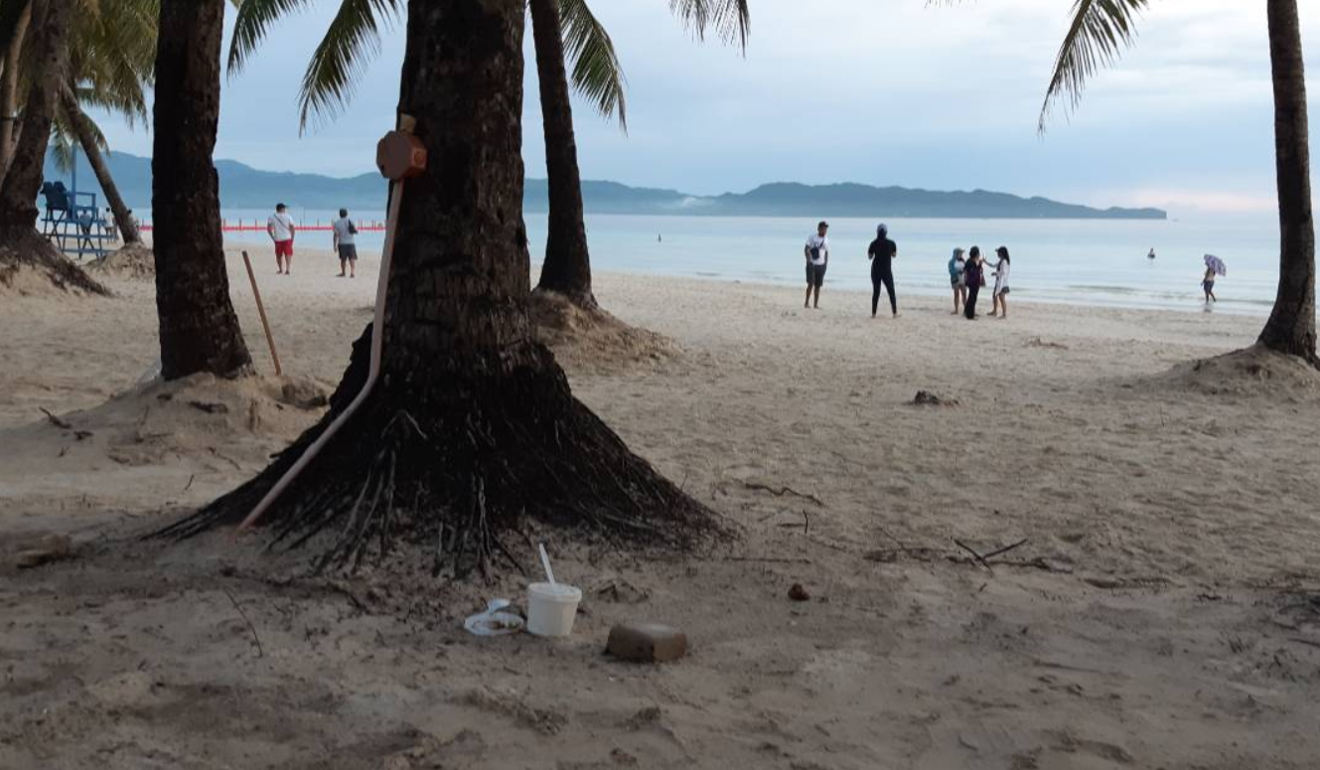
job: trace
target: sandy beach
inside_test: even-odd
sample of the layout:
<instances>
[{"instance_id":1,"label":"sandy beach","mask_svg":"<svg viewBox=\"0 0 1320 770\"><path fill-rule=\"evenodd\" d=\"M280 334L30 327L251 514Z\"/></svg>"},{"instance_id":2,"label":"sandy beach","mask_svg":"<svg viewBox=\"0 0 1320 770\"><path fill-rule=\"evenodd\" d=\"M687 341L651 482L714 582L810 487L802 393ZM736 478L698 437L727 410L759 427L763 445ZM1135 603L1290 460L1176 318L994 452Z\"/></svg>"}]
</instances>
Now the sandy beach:
<instances>
[{"instance_id":1,"label":"sandy beach","mask_svg":"<svg viewBox=\"0 0 1320 770\"><path fill-rule=\"evenodd\" d=\"M365 254L356 279L340 278L328 252L299 252L291 277L277 276L267 247L250 247L286 377L276 379L241 259L230 253L231 291L260 377L233 383L203 377L138 386L158 358L153 282L106 275L113 299L4 295L0 308L0 762L2 768L844 768L1215 768L1315 768L1320 746L1314 699L1320 676L1319 466L1320 378L1277 361L1236 372L1191 363L1251 345L1261 319L1213 313L1128 311L1039 304L1015 294L1009 320L964 321L945 301L901 296L902 318L871 320L868 295L824 289L820 311L802 309L800 288L598 273L595 295L619 319L673 340L650 351L590 345L561 351L574 391L641 455L724 518L738 538L688 555L627 552L542 530L561 577L586 593L571 639L473 638L460 623L495 596L523 601L523 576L455 586L368 569L356 577L304 579L309 553L262 553L263 539L216 533L176 545L138 538L242 482L316 419L372 309L377 259ZM648 619L680 626L693 643L687 658L656 668L617 663L602 654L611 624ZM11 554L49 532L72 536L73 558L30 570L13 567ZM936 394L942 405L914 405L918 390ZM787 598L794 582L811 594L808 602ZM974 556L1018 544L985 564Z\"/></svg>"}]
</instances>

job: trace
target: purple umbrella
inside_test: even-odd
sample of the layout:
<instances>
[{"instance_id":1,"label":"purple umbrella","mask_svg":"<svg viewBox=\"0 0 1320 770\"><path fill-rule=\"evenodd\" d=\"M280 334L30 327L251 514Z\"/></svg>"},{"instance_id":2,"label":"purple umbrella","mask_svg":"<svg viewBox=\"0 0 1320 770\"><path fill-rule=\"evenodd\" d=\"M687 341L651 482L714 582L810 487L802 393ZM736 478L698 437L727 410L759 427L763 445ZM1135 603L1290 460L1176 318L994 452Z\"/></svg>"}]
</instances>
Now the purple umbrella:
<instances>
[{"instance_id":1,"label":"purple umbrella","mask_svg":"<svg viewBox=\"0 0 1320 770\"><path fill-rule=\"evenodd\" d=\"M1206 266L1214 271L1216 275L1226 277L1227 273L1226 264L1219 258L1210 254L1206 254L1204 258Z\"/></svg>"}]
</instances>

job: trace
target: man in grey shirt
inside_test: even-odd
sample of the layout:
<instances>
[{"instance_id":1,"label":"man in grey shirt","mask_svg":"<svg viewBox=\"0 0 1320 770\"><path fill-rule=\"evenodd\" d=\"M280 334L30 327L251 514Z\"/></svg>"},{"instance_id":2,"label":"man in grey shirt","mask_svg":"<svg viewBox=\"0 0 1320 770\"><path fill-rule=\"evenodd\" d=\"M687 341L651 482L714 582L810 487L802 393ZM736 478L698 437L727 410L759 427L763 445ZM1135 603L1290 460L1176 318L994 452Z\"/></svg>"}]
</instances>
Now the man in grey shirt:
<instances>
[{"instance_id":1,"label":"man in grey shirt","mask_svg":"<svg viewBox=\"0 0 1320 770\"><path fill-rule=\"evenodd\" d=\"M355 277L355 272L357 257L355 243L356 227L348 217L347 209L340 208L339 213L339 218L332 223L334 245L339 257L341 265L341 271L338 277L345 277L347 268L349 277Z\"/></svg>"}]
</instances>

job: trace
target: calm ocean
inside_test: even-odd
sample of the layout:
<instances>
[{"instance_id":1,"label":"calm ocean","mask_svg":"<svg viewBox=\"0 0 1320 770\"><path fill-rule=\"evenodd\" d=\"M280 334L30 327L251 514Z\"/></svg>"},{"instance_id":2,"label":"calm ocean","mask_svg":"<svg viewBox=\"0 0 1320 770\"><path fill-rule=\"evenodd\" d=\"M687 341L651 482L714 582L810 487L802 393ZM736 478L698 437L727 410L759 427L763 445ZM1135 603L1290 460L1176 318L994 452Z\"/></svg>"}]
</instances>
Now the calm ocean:
<instances>
[{"instance_id":1,"label":"calm ocean","mask_svg":"<svg viewBox=\"0 0 1320 770\"><path fill-rule=\"evenodd\" d=\"M953 247L978 245L988 254L1000 244L1008 247L1013 259L1011 283L1014 299L1116 307L1200 310L1204 253L1214 253L1228 264L1228 275L1216 284L1219 312L1266 315L1274 299L1278 268L1278 225L1271 214L1243 218L1152 221L911 219L885 220L900 251L894 266L899 293L946 296L948 289L946 264ZM602 270L798 286L803 283L802 244L816 222L808 218L712 217L590 215L587 222L593 267ZM830 220L832 252L826 287L870 290L866 251L877 221L840 218ZM545 214L527 217L534 263L545 240ZM327 224L334 212L293 210L294 219ZM330 233L308 231L299 242L318 248L330 248ZM267 211L225 211L226 220L265 221ZM360 249L378 252L384 241L381 233L361 233ZM353 211L353 218L359 222L384 219L384 211ZM263 242L263 233L230 233L231 240ZM1152 246L1158 252L1155 261L1146 258Z\"/></svg>"}]
</instances>

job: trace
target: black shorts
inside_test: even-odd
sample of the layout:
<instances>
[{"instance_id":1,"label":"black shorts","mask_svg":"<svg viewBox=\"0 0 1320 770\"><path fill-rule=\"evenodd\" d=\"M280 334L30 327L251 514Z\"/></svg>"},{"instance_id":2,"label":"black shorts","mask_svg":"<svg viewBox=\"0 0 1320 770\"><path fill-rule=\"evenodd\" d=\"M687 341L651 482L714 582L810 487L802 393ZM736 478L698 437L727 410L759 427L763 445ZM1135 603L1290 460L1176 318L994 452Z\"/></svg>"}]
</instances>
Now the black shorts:
<instances>
[{"instance_id":1,"label":"black shorts","mask_svg":"<svg viewBox=\"0 0 1320 770\"><path fill-rule=\"evenodd\" d=\"M827 267L827 264L817 265L807 261L806 266L806 280L808 286L822 287Z\"/></svg>"},{"instance_id":2,"label":"black shorts","mask_svg":"<svg viewBox=\"0 0 1320 770\"><path fill-rule=\"evenodd\" d=\"M357 254L355 244L345 244L338 247L339 259L342 261L357 261Z\"/></svg>"}]
</instances>

